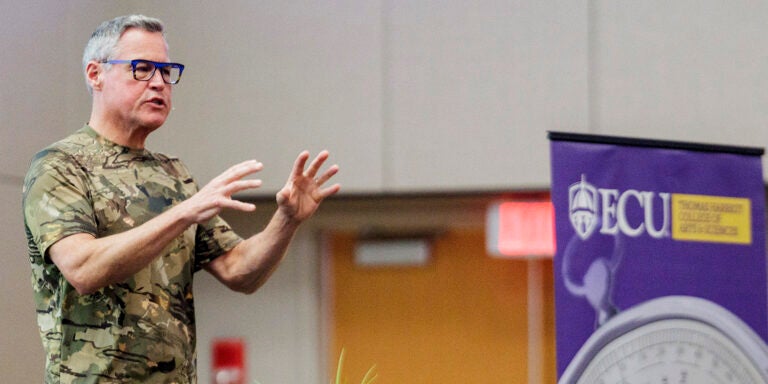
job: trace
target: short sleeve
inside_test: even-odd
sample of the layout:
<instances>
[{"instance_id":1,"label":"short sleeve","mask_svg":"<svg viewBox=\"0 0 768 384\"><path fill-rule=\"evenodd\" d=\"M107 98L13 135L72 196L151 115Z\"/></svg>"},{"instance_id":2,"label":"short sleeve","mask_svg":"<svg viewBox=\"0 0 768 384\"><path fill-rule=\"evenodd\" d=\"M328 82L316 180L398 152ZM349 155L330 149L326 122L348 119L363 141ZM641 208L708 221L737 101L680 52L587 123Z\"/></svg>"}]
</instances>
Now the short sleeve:
<instances>
[{"instance_id":1,"label":"short sleeve","mask_svg":"<svg viewBox=\"0 0 768 384\"><path fill-rule=\"evenodd\" d=\"M197 228L195 247L195 258L194 271L196 272L203 268L206 264L235 247L238 243L242 241L242 238L234 232L227 222L220 217L216 216L205 224L201 224Z\"/></svg>"},{"instance_id":2,"label":"short sleeve","mask_svg":"<svg viewBox=\"0 0 768 384\"><path fill-rule=\"evenodd\" d=\"M235 247L238 243L242 241L241 237L235 233L229 224L219 216L216 216L207 222L196 226L194 256L193 273L201 270L206 264ZM181 180L185 180L185 185L189 188L188 192L188 196L194 195L199 189L198 184L185 165L179 160L175 158L173 160L166 163L174 169L171 172L177 175Z\"/></svg>"},{"instance_id":3,"label":"short sleeve","mask_svg":"<svg viewBox=\"0 0 768 384\"><path fill-rule=\"evenodd\" d=\"M97 228L93 208L87 191L85 173L71 157L61 152L53 150L47 150L38 154L33 160L25 180L23 192L23 210L26 229L30 237L29 241L36 247L40 255L47 257L46 250L57 241L67 236L79 233L88 233L96 236Z\"/></svg>"}]
</instances>

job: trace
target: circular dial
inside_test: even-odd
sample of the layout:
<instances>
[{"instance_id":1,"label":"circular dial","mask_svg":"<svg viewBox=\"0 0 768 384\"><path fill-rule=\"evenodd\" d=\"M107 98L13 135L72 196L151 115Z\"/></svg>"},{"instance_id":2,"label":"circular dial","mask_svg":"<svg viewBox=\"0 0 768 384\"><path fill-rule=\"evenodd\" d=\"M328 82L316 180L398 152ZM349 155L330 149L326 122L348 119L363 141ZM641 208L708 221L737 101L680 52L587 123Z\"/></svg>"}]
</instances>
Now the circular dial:
<instances>
[{"instance_id":1,"label":"circular dial","mask_svg":"<svg viewBox=\"0 0 768 384\"><path fill-rule=\"evenodd\" d=\"M763 383L760 374L750 362L749 357L736 345L715 328L699 322L690 320L675 319L658 321L636 329L612 341L597 353L577 382L581 384L622 383L665 383L669 384L684 383L711 384L722 383Z\"/></svg>"},{"instance_id":2,"label":"circular dial","mask_svg":"<svg viewBox=\"0 0 768 384\"><path fill-rule=\"evenodd\" d=\"M759 384L768 383L768 349L763 341L740 319L722 307L701 298L678 296L669 296L650 301L632 308L611 319L588 339L561 377L560 383L591 384L684 384L688 383L705 384Z\"/></svg>"}]
</instances>

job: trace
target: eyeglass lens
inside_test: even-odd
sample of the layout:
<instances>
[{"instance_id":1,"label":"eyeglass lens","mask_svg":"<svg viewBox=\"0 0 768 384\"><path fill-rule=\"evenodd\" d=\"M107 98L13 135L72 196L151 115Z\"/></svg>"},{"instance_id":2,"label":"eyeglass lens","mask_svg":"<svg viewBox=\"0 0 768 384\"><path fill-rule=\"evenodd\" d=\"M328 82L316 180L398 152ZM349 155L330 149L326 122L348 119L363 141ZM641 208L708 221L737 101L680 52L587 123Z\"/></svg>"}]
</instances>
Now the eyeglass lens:
<instances>
[{"instance_id":1,"label":"eyeglass lens","mask_svg":"<svg viewBox=\"0 0 768 384\"><path fill-rule=\"evenodd\" d=\"M133 70L135 79L143 81L149 80L153 76L156 69L159 68L162 77L165 82L171 84L175 84L179 81L181 73L181 66L174 64L157 64L147 61L136 61Z\"/></svg>"}]
</instances>

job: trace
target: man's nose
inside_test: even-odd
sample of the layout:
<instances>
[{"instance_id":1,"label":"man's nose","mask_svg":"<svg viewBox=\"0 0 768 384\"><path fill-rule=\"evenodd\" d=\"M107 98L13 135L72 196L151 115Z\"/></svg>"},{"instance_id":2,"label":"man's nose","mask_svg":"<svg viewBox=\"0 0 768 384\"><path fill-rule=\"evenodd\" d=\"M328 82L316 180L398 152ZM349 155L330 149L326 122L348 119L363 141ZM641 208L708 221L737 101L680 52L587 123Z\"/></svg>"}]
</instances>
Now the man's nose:
<instances>
[{"instance_id":1,"label":"man's nose","mask_svg":"<svg viewBox=\"0 0 768 384\"><path fill-rule=\"evenodd\" d=\"M156 69L148 81L149 82L151 87L157 87L162 88L166 85L162 77L162 74L160 69Z\"/></svg>"}]
</instances>

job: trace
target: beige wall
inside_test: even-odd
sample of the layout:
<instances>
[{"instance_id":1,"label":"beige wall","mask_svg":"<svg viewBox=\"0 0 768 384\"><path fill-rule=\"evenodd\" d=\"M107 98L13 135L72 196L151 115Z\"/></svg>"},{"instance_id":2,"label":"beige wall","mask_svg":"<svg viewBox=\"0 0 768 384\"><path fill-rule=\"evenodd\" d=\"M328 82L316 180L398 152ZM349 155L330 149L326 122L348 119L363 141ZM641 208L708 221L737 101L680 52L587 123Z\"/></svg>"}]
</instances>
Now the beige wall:
<instances>
[{"instance_id":1,"label":"beige wall","mask_svg":"<svg viewBox=\"0 0 768 384\"><path fill-rule=\"evenodd\" d=\"M8 382L26 382L42 369L42 354L36 332L20 211L21 178L34 151L84 124L91 108L80 71L80 55L87 38L99 22L120 14L138 12L156 16L168 23L172 57L189 65L174 97L176 109L165 127L153 136L150 147L181 155L203 183L235 161L255 156L266 163L264 196L280 187L297 152L329 148L344 171L338 176L348 194L394 194L402 192L474 192L547 188L549 176L546 131L555 130L624 135L764 147L768 141L768 69L761 48L768 44L768 4L750 1L508 1L502 0L431 2L398 1L176 1L0 1L0 197L6 262L0 273L0 373ZM322 229L384 221L395 227L417 225L437 212L467 207L477 222L483 210L467 202L427 205L423 200L399 209L412 215L393 215L386 203L351 201L326 207L322 216L304 228L285 264L260 294L249 298L225 293L210 279L200 278L197 289L201 314L201 373L205 375L208 338L250 325L248 337L265 354L251 355L251 364L268 374L259 378L263 383L323 382L321 301L316 233ZM246 233L259 228L237 218Z\"/></svg>"},{"instance_id":2,"label":"beige wall","mask_svg":"<svg viewBox=\"0 0 768 384\"><path fill-rule=\"evenodd\" d=\"M309 225L303 228L295 239L284 262L267 283L255 295L244 295L231 292L207 273L196 274L195 286L198 333L199 373L203 383L207 383L211 376L211 340L221 337L240 337L246 341L248 370L251 379L256 379L261 383L323 383L321 335L319 256L314 241L315 230ZM260 213L255 215L233 214L227 215L226 219L244 236L255 233L265 221L265 214L275 211L270 204L259 204Z\"/></svg>"},{"instance_id":3,"label":"beige wall","mask_svg":"<svg viewBox=\"0 0 768 384\"><path fill-rule=\"evenodd\" d=\"M2 135L0 154L5 174L22 175L32 152L86 122L90 100L84 88L79 61L83 46L93 28L105 18L132 12L154 15L166 21L172 57L187 64L184 80L174 91L175 110L164 128L151 136L150 147L181 155L201 180L207 180L234 163L253 156L265 162L263 195L277 190L298 151L328 148L345 170L339 177L348 193L386 193L436 191L484 191L548 187L548 131L571 131L765 147L768 94L768 71L757 48L768 44L768 4L748 1L555 1L500 0L432 2L395 1L261 2L234 0L223 2L187 1L35 1L22 3L0 0L0 49L8 53L0 63Z\"/></svg>"},{"instance_id":4,"label":"beige wall","mask_svg":"<svg viewBox=\"0 0 768 384\"><path fill-rule=\"evenodd\" d=\"M29 382L31 376L35 378L34 382L42 382L43 355L41 343L37 331L35 309L32 299L29 260L26 254L26 244L24 237L23 221L20 214L21 198L20 188L14 185L0 184L0 209L3 227L2 236L4 262L0 272L0 328L0 376L8 377L11 382Z\"/></svg>"}]
</instances>

